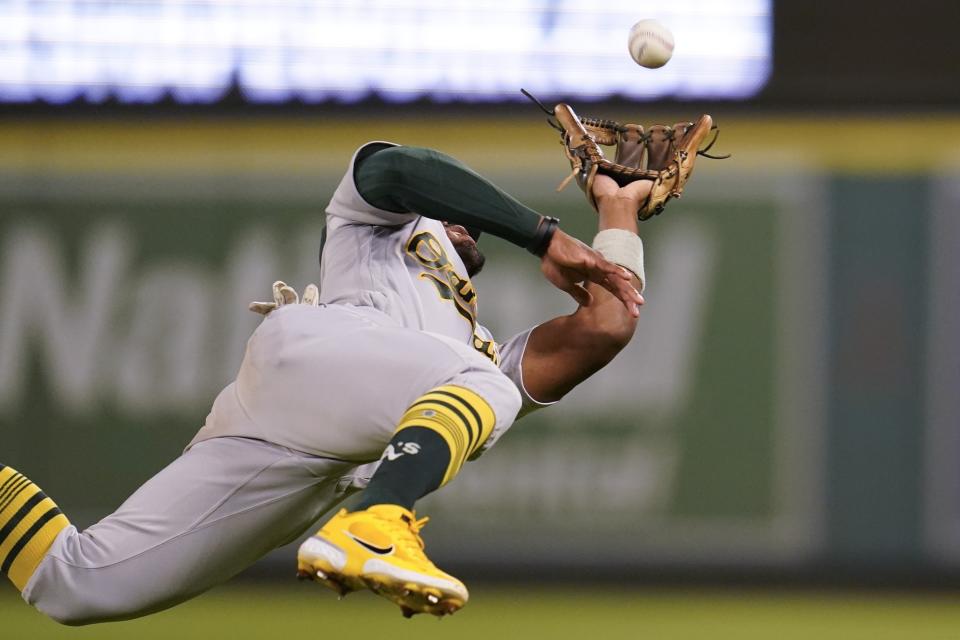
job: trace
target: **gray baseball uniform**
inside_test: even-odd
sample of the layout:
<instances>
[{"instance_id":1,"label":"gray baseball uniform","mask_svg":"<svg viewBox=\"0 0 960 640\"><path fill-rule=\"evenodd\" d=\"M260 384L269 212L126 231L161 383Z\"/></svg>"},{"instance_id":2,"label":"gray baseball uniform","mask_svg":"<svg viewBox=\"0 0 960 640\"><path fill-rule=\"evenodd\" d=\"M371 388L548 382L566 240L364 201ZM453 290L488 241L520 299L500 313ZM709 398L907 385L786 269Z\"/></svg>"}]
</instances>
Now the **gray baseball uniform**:
<instances>
[{"instance_id":1,"label":"gray baseball uniform","mask_svg":"<svg viewBox=\"0 0 960 640\"><path fill-rule=\"evenodd\" d=\"M132 618L173 606L229 578L272 549L297 538L353 488L363 486L407 407L431 388L451 384L467 387L485 399L495 411L496 425L484 449L497 440L519 413L540 406L522 391L520 364L529 332L520 334L498 349L489 332L477 323L477 295L462 263L439 221L377 209L364 201L356 189L352 161L328 208L320 281L321 306L287 305L271 313L250 337L238 377L219 394L206 421L183 455L145 484L113 514L83 532L69 526L59 536L22 593L26 600L58 621L75 624Z\"/></svg>"}]
</instances>

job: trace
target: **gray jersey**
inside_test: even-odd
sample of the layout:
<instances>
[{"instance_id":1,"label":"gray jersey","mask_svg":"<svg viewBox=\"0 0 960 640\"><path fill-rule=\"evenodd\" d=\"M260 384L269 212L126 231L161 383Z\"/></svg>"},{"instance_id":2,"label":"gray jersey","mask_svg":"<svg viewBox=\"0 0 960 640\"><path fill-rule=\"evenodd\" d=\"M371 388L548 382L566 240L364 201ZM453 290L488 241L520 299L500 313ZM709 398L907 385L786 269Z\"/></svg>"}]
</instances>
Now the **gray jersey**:
<instances>
[{"instance_id":1,"label":"gray jersey","mask_svg":"<svg viewBox=\"0 0 960 640\"><path fill-rule=\"evenodd\" d=\"M439 334L469 344L498 364L500 357L490 332L477 323L477 295L461 259L447 236L442 223L413 213L396 213L377 208L366 202L358 192L354 179L355 154L327 209L327 219L321 263L320 302L373 308L389 316L403 327Z\"/></svg>"}]
</instances>

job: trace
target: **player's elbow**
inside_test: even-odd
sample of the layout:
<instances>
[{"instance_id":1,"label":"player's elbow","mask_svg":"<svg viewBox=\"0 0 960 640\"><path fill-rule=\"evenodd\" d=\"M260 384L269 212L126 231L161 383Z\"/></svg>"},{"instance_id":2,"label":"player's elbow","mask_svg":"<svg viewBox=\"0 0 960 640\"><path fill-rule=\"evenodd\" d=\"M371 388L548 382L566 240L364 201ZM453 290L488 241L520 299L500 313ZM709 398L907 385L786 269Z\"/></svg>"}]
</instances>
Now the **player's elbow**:
<instances>
[{"instance_id":1,"label":"player's elbow","mask_svg":"<svg viewBox=\"0 0 960 640\"><path fill-rule=\"evenodd\" d=\"M605 341L609 348L618 352L624 349L630 342L634 336L637 324L637 319L631 316L627 312L604 324L602 330Z\"/></svg>"},{"instance_id":2,"label":"player's elbow","mask_svg":"<svg viewBox=\"0 0 960 640\"><path fill-rule=\"evenodd\" d=\"M624 309L608 309L604 312L592 312L583 314L581 335L589 344L589 348L599 353L614 355L625 348L633 338L638 321Z\"/></svg>"}]
</instances>

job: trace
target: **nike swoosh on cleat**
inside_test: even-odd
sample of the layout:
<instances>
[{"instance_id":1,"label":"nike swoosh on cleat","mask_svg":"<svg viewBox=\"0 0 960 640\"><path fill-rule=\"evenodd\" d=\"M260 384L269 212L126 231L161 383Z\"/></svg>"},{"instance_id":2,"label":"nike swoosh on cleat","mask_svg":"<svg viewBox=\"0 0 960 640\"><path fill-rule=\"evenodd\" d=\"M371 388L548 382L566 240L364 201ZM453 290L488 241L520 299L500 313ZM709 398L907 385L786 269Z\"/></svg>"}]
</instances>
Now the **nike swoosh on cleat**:
<instances>
[{"instance_id":1,"label":"nike swoosh on cleat","mask_svg":"<svg viewBox=\"0 0 960 640\"><path fill-rule=\"evenodd\" d=\"M374 553L381 555L388 555L392 553L394 549L394 545L384 548L373 545L352 535L348 536L357 543Z\"/></svg>"}]
</instances>

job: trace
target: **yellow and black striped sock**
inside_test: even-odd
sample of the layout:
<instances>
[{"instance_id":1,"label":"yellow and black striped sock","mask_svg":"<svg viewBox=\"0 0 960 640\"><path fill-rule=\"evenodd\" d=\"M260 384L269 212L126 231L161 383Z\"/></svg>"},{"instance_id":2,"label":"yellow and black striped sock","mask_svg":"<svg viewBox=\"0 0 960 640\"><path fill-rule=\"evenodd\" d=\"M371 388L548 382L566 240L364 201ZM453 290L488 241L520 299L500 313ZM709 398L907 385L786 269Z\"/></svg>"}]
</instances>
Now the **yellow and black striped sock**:
<instances>
[{"instance_id":1,"label":"yellow and black striped sock","mask_svg":"<svg viewBox=\"0 0 960 640\"><path fill-rule=\"evenodd\" d=\"M464 462L477 452L493 431L496 416L488 403L476 393L460 386L446 385L432 390L415 401L404 415L381 459L381 464L371 480L356 508L361 509L377 504L396 504L412 510L415 501L450 481L458 473Z\"/></svg>"},{"instance_id":2,"label":"yellow and black striped sock","mask_svg":"<svg viewBox=\"0 0 960 640\"><path fill-rule=\"evenodd\" d=\"M21 592L57 536L70 523L53 502L30 480L13 469L0 464L0 571L8 577Z\"/></svg>"}]
</instances>

